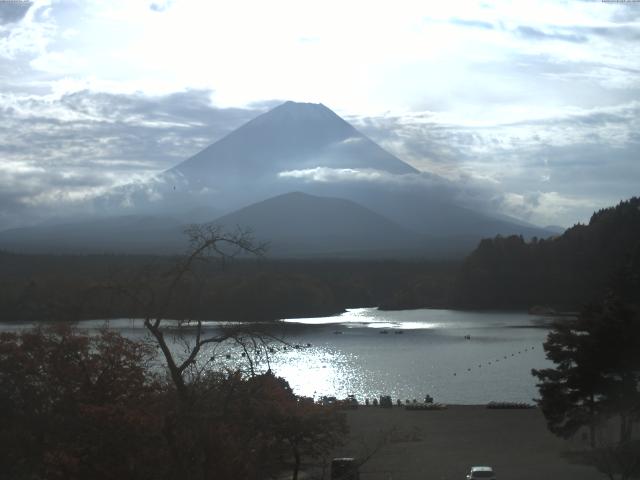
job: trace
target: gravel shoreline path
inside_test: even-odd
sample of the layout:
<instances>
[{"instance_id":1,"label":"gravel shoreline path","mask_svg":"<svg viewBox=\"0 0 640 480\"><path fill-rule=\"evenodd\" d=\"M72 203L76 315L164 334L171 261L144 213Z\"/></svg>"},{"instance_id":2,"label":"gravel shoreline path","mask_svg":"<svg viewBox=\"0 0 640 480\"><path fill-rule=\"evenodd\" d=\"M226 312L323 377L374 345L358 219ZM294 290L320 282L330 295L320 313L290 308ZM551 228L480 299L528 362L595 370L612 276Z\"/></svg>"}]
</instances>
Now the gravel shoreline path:
<instances>
[{"instance_id":1,"label":"gravel shoreline path","mask_svg":"<svg viewBox=\"0 0 640 480\"><path fill-rule=\"evenodd\" d=\"M464 480L469 465L489 465L494 467L498 479L539 480L597 480L605 477L592 467L573 464L562 454L582 447L579 440L568 442L557 438L547 430L544 418L539 409L508 410L488 409L484 406L458 405L439 411L410 411L397 407L390 409L364 407L346 412L351 431L348 443L336 452L336 456L355 456L361 458L373 452L371 459L361 467L361 480Z\"/></svg>"}]
</instances>

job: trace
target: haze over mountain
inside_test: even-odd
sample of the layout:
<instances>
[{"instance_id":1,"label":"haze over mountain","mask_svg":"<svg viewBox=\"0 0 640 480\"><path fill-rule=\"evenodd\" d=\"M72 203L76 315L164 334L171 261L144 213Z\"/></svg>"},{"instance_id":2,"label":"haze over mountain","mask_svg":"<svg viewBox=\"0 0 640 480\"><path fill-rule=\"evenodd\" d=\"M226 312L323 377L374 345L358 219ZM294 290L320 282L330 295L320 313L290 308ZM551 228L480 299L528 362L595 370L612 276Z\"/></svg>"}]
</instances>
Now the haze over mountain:
<instances>
[{"instance_id":1,"label":"haze over mountain","mask_svg":"<svg viewBox=\"0 0 640 480\"><path fill-rule=\"evenodd\" d=\"M327 185L333 181L309 181L308 175L339 175L340 183L359 174L364 175L386 174L391 175L419 174L416 169L387 152L322 104L286 102L281 105L257 117L190 158L145 183L126 185L98 199L96 203L99 208L112 214L120 214L123 208L152 213L171 211L180 212L188 208L206 205L228 212L275 195L300 190L343 197L344 187L335 191ZM312 185L319 182L326 185Z\"/></svg>"},{"instance_id":2,"label":"haze over mountain","mask_svg":"<svg viewBox=\"0 0 640 480\"><path fill-rule=\"evenodd\" d=\"M416 169L396 158L359 132L323 104L299 103L289 101L247 123L230 134L169 171L181 174L190 179L197 179L203 183L224 180L234 175L243 178L250 172L256 177L275 175L283 171L322 168L374 169L396 174L417 173Z\"/></svg>"},{"instance_id":3,"label":"haze over mountain","mask_svg":"<svg viewBox=\"0 0 640 480\"><path fill-rule=\"evenodd\" d=\"M74 254L105 253L168 254L183 251L186 247L183 222L169 216L159 217L144 215L124 215L119 216L33 227L19 228L0 232L0 248L14 252L29 253L55 253Z\"/></svg>"},{"instance_id":4,"label":"haze over mountain","mask_svg":"<svg viewBox=\"0 0 640 480\"><path fill-rule=\"evenodd\" d=\"M96 224L94 220L63 225L7 231L0 234L0 248L48 252L62 250L95 251L123 251L142 252L147 237L149 253L174 251L183 244L178 239L182 225L209 220L227 225L253 228L259 240L271 241L274 256L330 254L379 251L422 254L446 249L460 253L470 250L483 237L499 234L521 234L525 236L547 236L554 233L518 220L485 212L478 212L457 204L440 186L445 182L437 176L419 171L383 149L322 104L287 102L252 120L190 158L145 183L135 183L114 190L96 201L94 207L98 214L109 217L109 222ZM125 213L127 220L117 219Z\"/></svg>"},{"instance_id":5,"label":"haze over mountain","mask_svg":"<svg viewBox=\"0 0 640 480\"><path fill-rule=\"evenodd\" d=\"M256 238L267 239L271 242L269 250L271 255L280 256L312 255L361 256L376 254L381 256L394 255L413 255L424 251L425 238L370 210L349 200L344 199L313 196L299 192L294 192L274 197L249 206L217 219L215 223L227 228L237 225L250 225Z\"/></svg>"}]
</instances>

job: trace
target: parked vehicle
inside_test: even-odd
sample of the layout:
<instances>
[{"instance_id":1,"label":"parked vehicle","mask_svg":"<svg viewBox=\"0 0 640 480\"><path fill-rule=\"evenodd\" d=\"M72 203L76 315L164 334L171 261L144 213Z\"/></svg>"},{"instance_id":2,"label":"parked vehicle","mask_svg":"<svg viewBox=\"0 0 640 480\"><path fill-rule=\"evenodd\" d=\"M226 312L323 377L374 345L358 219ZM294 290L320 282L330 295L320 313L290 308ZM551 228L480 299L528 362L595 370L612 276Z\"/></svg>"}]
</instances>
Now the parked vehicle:
<instances>
[{"instance_id":1,"label":"parked vehicle","mask_svg":"<svg viewBox=\"0 0 640 480\"><path fill-rule=\"evenodd\" d=\"M467 474L466 479L469 480L479 479L488 480L496 480L495 474L492 468L488 466L473 466L470 470L469 474Z\"/></svg>"},{"instance_id":2,"label":"parked vehicle","mask_svg":"<svg viewBox=\"0 0 640 480\"><path fill-rule=\"evenodd\" d=\"M332 406L336 405L338 399L334 396L322 396L320 399L319 403L324 406Z\"/></svg>"},{"instance_id":3,"label":"parked vehicle","mask_svg":"<svg viewBox=\"0 0 640 480\"><path fill-rule=\"evenodd\" d=\"M346 457L342 458L333 458L331 465L331 480L360 480L358 466L355 459L350 457Z\"/></svg>"}]
</instances>

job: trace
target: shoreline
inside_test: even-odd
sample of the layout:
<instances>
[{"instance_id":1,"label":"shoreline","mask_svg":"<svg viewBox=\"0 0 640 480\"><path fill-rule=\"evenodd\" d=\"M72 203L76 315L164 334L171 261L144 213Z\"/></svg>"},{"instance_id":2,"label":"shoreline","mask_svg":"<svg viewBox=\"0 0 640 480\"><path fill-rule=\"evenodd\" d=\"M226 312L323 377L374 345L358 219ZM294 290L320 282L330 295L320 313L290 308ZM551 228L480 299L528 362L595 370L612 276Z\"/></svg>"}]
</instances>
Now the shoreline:
<instances>
[{"instance_id":1,"label":"shoreline","mask_svg":"<svg viewBox=\"0 0 640 480\"><path fill-rule=\"evenodd\" d=\"M544 323L539 328L547 328L556 321L579 317L579 312L561 311L553 313L532 311L526 307L520 309L508 308L466 308L453 305L437 305L401 308L393 308L383 305L366 306L352 306L347 308L319 310L291 314L285 318L270 318L259 320L240 320L232 318L224 320L215 319L211 316L206 318L195 317L191 322L225 323L250 324L272 324L285 323L290 319L294 324L296 320L336 317L355 309L372 309L382 312L400 312L424 310L441 310L474 313L501 313L526 314L532 317L538 317L544 319ZM117 320L142 320L137 318L122 316L115 318L89 317L85 318L65 320L12 320L0 319L0 325L31 324L35 325L46 324L90 322ZM167 322L178 321L170 318L165 318Z\"/></svg>"},{"instance_id":2,"label":"shoreline","mask_svg":"<svg viewBox=\"0 0 640 480\"><path fill-rule=\"evenodd\" d=\"M334 452L334 457L351 456L361 458L372 457L360 467L360 480L419 479L457 480L464 478L470 466L484 464L494 467L499 479L516 478L520 480L537 480L541 478L572 480L597 480L603 477L595 468L568 462L567 454L584 448L585 444L578 439L567 441L557 438L547 430L545 419L538 408L524 409L488 409L483 405L449 405L447 409L434 411L398 411L405 408L361 408L345 411L350 432L346 445Z\"/></svg>"}]
</instances>

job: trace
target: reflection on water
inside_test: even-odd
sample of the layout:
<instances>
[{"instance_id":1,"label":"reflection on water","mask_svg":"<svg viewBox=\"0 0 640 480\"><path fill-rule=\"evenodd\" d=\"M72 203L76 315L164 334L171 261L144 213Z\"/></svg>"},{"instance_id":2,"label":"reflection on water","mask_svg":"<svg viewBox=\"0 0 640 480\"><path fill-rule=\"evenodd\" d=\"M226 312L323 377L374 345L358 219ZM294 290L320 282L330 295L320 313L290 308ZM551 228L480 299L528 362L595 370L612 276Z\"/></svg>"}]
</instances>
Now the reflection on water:
<instances>
[{"instance_id":1,"label":"reflection on water","mask_svg":"<svg viewBox=\"0 0 640 480\"><path fill-rule=\"evenodd\" d=\"M298 326L296 333L290 335L291 342L304 342L313 340L316 349L333 354L332 364L336 366L336 374L330 381L316 382L307 373L323 367L316 352L309 352L294 359L276 359L274 371L282 373L299 392L307 395L329 393L342 397L352 392L360 398L371 398L386 394L402 399L423 399L426 394L434 396L437 401L452 403L483 403L493 400L518 401L530 402L537 394L534 379L530 374L531 368L542 368L548 365L541 347L548 331L540 327L544 320L521 313L487 312L467 312L444 310L420 310L388 312L371 309L354 309L337 316L315 319L295 319L285 321Z\"/></svg>"},{"instance_id":2,"label":"reflection on water","mask_svg":"<svg viewBox=\"0 0 640 480\"><path fill-rule=\"evenodd\" d=\"M534 379L530 374L531 368L543 368L548 365L541 347L548 331L540 326L545 320L520 313L488 312L466 312L446 310L419 310L390 312L360 307L332 317L304 319L289 319L269 327L269 332L286 343L273 341L257 356L249 350L250 357L237 343L207 348L201 357L200 368L247 368L249 358L254 358L256 371L264 371L268 368L287 379L297 394L318 398L321 394L343 397L353 393L360 399L377 397L383 394L402 399L422 399L429 393L438 401L448 403L483 403L493 400L530 402L537 395ZM147 335L141 320L115 319L108 322L108 327L117 329L130 338L143 338ZM175 330L171 338L174 352L179 354L187 349L194 331L188 328ZM105 321L80 322L82 327L92 330L104 327ZM206 322L206 328L214 333L222 325L218 322ZM7 330L18 328L5 324L0 329Z\"/></svg>"}]
</instances>

